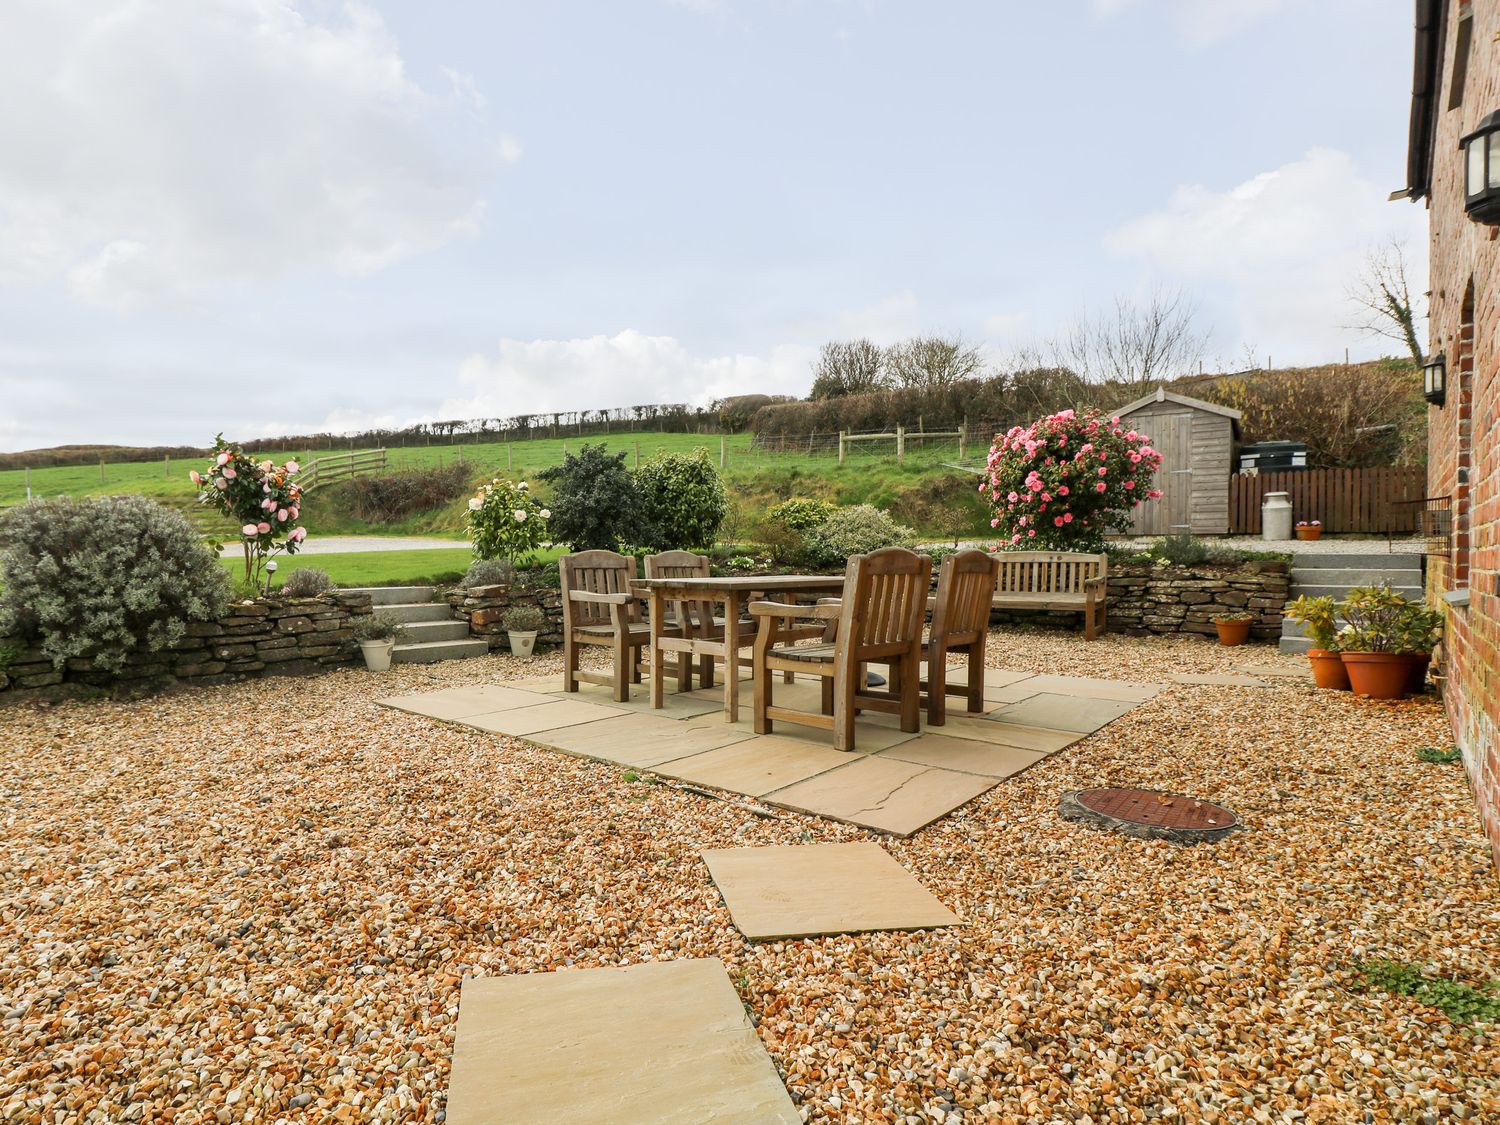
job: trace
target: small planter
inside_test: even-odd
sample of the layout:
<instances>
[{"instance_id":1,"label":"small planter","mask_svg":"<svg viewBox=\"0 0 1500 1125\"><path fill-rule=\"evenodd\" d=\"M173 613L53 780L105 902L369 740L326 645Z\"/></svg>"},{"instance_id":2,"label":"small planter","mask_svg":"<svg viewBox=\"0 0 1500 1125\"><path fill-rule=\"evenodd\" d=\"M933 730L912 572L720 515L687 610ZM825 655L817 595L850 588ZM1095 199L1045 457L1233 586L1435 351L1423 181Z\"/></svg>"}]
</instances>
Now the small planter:
<instances>
[{"instance_id":1,"label":"small planter","mask_svg":"<svg viewBox=\"0 0 1500 1125\"><path fill-rule=\"evenodd\" d=\"M1407 666L1407 678L1405 688L1407 694L1420 694L1425 693L1428 669L1431 659L1431 653L1406 653L1401 655Z\"/></svg>"},{"instance_id":2,"label":"small planter","mask_svg":"<svg viewBox=\"0 0 1500 1125\"><path fill-rule=\"evenodd\" d=\"M361 641L360 647L366 666L368 670L380 672L390 670L393 652L395 645L394 639L387 640Z\"/></svg>"},{"instance_id":3,"label":"small planter","mask_svg":"<svg viewBox=\"0 0 1500 1125\"><path fill-rule=\"evenodd\" d=\"M1310 649L1307 654L1316 686L1324 689L1346 691L1351 689L1350 679L1340 653L1321 649Z\"/></svg>"},{"instance_id":4,"label":"small planter","mask_svg":"<svg viewBox=\"0 0 1500 1125\"><path fill-rule=\"evenodd\" d=\"M1380 700L1399 699L1405 694L1411 666L1405 656L1386 652L1343 652L1341 656L1349 676L1351 688L1355 695Z\"/></svg>"},{"instance_id":5,"label":"small planter","mask_svg":"<svg viewBox=\"0 0 1500 1125\"><path fill-rule=\"evenodd\" d=\"M519 657L528 657L532 655L538 635L538 631L527 631L509 630L507 634L512 655Z\"/></svg>"},{"instance_id":6,"label":"small planter","mask_svg":"<svg viewBox=\"0 0 1500 1125\"><path fill-rule=\"evenodd\" d=\"M1224 646L1238 646L1247 643L1252 622L1248 619L1243 620L1215 620L1214 623L1218 633L1219 643Z\"/></svg>"},{"instance_id":7,"label":"small planter","mask_svg":"<svg viewBox=\"0 0 1500 1125\"><path fill-rule=\"evenodd\" d=\"M1321 537L1322 531L1321 526L1299 526L1295 528L1296 539L1300 540L1309 541L1316 541Z\"/></svg>"}]
</instances>

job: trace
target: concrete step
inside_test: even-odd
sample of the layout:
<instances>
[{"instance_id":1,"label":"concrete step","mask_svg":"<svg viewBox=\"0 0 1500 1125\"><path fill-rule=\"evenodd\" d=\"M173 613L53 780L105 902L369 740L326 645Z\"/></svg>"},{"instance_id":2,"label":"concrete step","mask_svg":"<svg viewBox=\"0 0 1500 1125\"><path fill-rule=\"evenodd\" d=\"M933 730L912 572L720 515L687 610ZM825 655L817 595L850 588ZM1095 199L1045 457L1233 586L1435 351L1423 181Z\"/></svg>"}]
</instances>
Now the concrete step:
<instances>
[{"instance_id":1,"label":"concrete step","mask_svg":"<svg viewBox=\"0 0 1500 1125\"><path fill-rule=\"evenodd\" d=\"M355 588L345 591L351 593L362 593L370 595L374 606L381 607L396 605L406 605L432 602L435 597L435 588L430 586L391 586L385 587Z\"/></svg>"},{"instance_id":2,"label":"concrete step","mask_svg":"<svg viewBox=\"0 0 1500 1125\"><path fill-rule=\"evenodd\" d=\"M1297 586L1306 584L1327 585L1342 584L1347 587L1366 585L1388 580L1392 586L1421 586L1423 581L1420 569L1391 569L1323 568L1303 569L1294 567L1292 571L1292 585Z\"/></svg>"},{"instance_id":3,"label":"concrete step","mask_svg":"<svg viewBox=\"0 0 1500 1125\"><path fill-rule=\"evenodd\" d=\"M1341 584L1319 585L1294 583L1291 589L1291 599L1301 596L1318 597L1327 595L1342 600L1347 594L1349 587ZM1397 585L1393 583L1391 587L1392 591L1405 597L1409 600L1420 601L1425 596L1422 587L1415 585Z\"/></svg>"},{"instance_id":4,"label":"concrete step","mask_svg":"<svg viewBox=\"0 0 1500 1125\"><path fill-rule=\"evenodd\" d=\"M444 601L421 603L382 605L378 607L380 613L394 618L402 623L453 622L455 618L452 608Z\"/></svg>"},{"instance_id":5,"label":"concrete step","mask_svg":"<svg viewBox=\"0 0 1500 1125\"><path fill-rule=\"evenodd\" d=\"M432 642L468 639L469 629L467 622L455 619L448 620L438 621L431 620L406 623L406 633L402 643L414 644Z\"/></svg>"},{"instance_id":6,"label":"concrete step","mask_svg":"<svg viewBox=\"0 0 1500 1125\"><path fill-rule=\"evenodd\" d=\"M1423 556L1419 554L1378 552L1334 553L1319 554L1305 553L1294 555L1293 569L1372 569L1376 570L1393 569L1421 569Z\"/></svg>"},{"instance_id":7,"label":"concrete step","mask_svg":"<svg viewBox=\"0 0 1500 1125\"><path fill-rule=\"evenodd\" d=\"M489 651L487 642L480 639L448 640L411 644L398 644L393 651L393 661L400 663L428 663L454 659L462 659L486 655Z\"/></svg>"},{"instance_id":8,"label":"concrete step","mask_svg":"<svg viewBox=\"0 0 1500 1125\"><path fill-rule=\"evenodd\" d=\"M1302 636L1293 637L1283 635L1279 641L1279 650L1284 653L1305 653L1313 647L1310 639Z\"/></svg>"}]
</instances>

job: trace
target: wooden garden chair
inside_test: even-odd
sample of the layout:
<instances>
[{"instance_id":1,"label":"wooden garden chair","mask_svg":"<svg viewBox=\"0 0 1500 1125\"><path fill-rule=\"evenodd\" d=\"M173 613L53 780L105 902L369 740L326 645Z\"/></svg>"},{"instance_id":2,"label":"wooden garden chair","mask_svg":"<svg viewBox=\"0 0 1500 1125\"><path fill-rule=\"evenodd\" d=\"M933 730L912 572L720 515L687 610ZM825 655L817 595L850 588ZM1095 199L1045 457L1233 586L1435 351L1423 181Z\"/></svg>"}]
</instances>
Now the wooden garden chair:
<instances>
[{"instance_id":1,"label":"wooden garden chair","mask_svg":"<svg viewBox=\"0 0 1500 1125\"><path fill-rule=\"evenodd\" d=\"M758 623L753 660L754 729L757 734L771 733L773 721L780 720L832 730L835 749L852 752L855 741L855 718L858 710L876 710L898 714L902 731L915 734L920 728L920 666L923 628L931 574L931 557L899 548L888 548L849 559L842 599L803 607L770 602L751 603L749 610ZM822 711L816 714L774 705L774 671L801 673L821 678ZM890 670L888 690L877 692L864 686L864 665L873 661L885 662ZM828 625L834 625L833 639L824 639ZM789 643L813 638L820 640L814 644Z\"/></svg>"},{"instance_id":2,"label":"wooden garden chair","mask_svg":"<svg viewBox=\"0 0 1500 1125\"><path fill-rule=\"evenodd\" d=\"M714 602L700 600L692 601L673 599L668 604L667 624L679 629L684 636L710 638L722 633L723 619L714 615ZM673 550L645 556L643 577L648 578L705 578L711 575L711 562L708 556L681 550ZM692 690L692 656L687 653L678 653L678 691ZM714 686L714 656L704 654L699 656L699 686L706 689Z\"/></svg>"},{"instance_id":3,"label":"wooden garden chair","mask_svg":"<svg viewBox=\"0 0 1500 1125\"><path fill-rule=\"evenodd\" d=\"M985 656L992 597L1001 563L994 553L969 548L942 559L935 597L931 599L932 623L925 649L926 677L920 682L927 709L928 725L944 726L947 695L965 695L968 712L983 713ZM967 655L967 684L947 684L947 668L951 654Z\"/></svg>"},{"instance_id":4,"label":"wooden garden chair","mask_svg":"<svg viewBox=\"0 0 1500 1125\"><path fill-rule=\"evenodd\" d=\"M650 627L641 614L639 598L629 592L629 583L636 578L636 560L612 551L594 550L563 556L559 563L563 598L564 692L576 692L580 681L610 686L618 703L629 699L629 685L641 683L641 650L650 642ZM578 667L583 646L604 646L613 650L613 668L610 674L585 671ZM679 636L679 629L664 625L664 632Z\"/></svg>"}]
</instances>

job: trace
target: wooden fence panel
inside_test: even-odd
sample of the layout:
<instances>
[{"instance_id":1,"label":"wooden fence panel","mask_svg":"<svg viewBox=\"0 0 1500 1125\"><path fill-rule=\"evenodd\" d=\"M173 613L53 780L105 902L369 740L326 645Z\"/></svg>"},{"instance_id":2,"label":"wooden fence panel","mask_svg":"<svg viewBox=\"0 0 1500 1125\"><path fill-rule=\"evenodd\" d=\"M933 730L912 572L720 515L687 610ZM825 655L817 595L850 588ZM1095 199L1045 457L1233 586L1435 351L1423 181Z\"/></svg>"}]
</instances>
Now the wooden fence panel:
<instances>
[{"instance_id":1,"label":"wooden fence panel","mask_svg":"<svg viewBox=\"0 0 1500 1125\"><path fill-rule=\"evenodd\" d=\"M1418 467L1382 467L1359 469L1318 469L1231 475L1230 482L1230 534L1252 535L1261 533L1261 505L1267 492L1287 492L1292 505L1294 521L1318 520L1329 534L1350 533L1378 534L1416 531L1416 505L1401 506L1401 502L1422 499L1426 489L1425 469Z\"/></svg>"}]
</instances>

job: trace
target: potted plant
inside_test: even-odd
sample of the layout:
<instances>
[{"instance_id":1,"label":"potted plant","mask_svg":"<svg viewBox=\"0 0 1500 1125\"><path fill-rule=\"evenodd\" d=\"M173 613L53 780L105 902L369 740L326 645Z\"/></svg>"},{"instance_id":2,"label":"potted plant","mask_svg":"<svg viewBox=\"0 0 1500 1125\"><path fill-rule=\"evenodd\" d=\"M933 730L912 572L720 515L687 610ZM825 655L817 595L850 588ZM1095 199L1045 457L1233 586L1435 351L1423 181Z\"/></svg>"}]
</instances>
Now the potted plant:
<instances>
[{"instance_id":1,"label":"potted plant","mask_svg":"<svg viewBox=\"0 0 1500 1125\"><path fill-rule=\"evenodd\" d=\"M534 605L523 604L510 607L502 617L502 625L506 629L512 654L521 657L531 656L539 631L546 625L546 615L540 608Z\"/></svg>"},{"instance_id":2,"label":"potted plant","mask_svg":"<svg viewBox=\"0 0 1500 1125\"><path fill-rule=\"evenodd\" d=\"M359 643L367 668L372 671L385 671L390 668L395 643L405 632L405 627L391 614L376 613L356 618L351 625L351 631L355 640Z\"/></svg>"},{"instance_id":3,"label":"potted plant","mask_svg":"<svg viewBox=\"0 0 1500 1125\"><path fill-rule=\"evenodd\" d=\"M1350 681L1338 649L1337 630L1337 607L1333 596L1309 597L1304 595L1289 603L1284 610L1285 617L1303 623L1305 635L1312 640L1314 646L1307 654L1315 682L1321 688L1333 690L1350 690Z\"/></svg>"},{"instance_id":4,"label":"potted plant","mask_svg":"<svg viewBox=\"0 0 1500 1125\"><path fill-rule=\"evenodd\" d=\"M1250 627L1256 616L1250 612L1245 610L1233 610L1219 613L1212 618L1218 632L1219 644L1227 646L1236 646L1244 644L1248 640Z\"/></svg>"},{"instance_id":5,"label":"potted plant","mask_svg":"<svg viewBox=\"0 0 1500 1125\"><path fill-rule=\"evenodd\" d=\"M1413 695L1425 691L1428 671L1433 650L1441 638L1444 622L1443 614L1421 602L1408 601L1398 619L1396 651L1406 660L1408 675L1405 690Z\"/></svg>"},{"instance_id":6,"label":"potted plant","mask_svg":"<svg viewBox=\"0 0 1500 1125\"><path fill-rule=\"evenodd\" d=\"M1321 521L1316 520L1296 522L1295 531L1298 540L1316 541L1320 538L1322 531Z\"/></svg>"},{"instance_id":7,"label":"potted plant","mask_svg":"<svg viewBox=\"0 0 1500 1125\"><path fill-rule=\"evenodd\" d=\"M1378 586L1352 588L1344 601L1338 604L1338 613L1347 623L1338 635L1338 644L1354 693L1374 699L1399 699L1406 691L1412 662L1399 651L1405 640L1411 602L1382 583Z\"/></svg>"}]
</instances>

